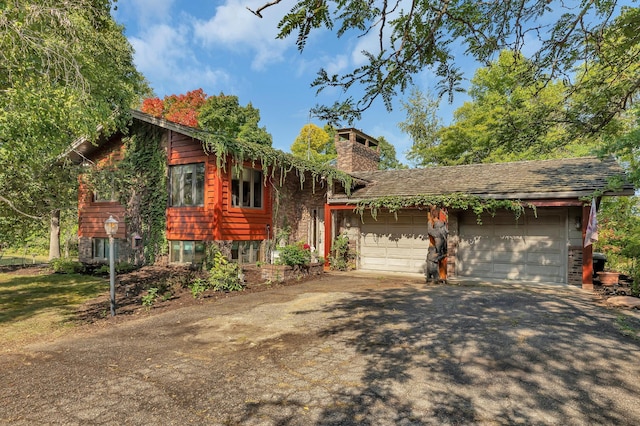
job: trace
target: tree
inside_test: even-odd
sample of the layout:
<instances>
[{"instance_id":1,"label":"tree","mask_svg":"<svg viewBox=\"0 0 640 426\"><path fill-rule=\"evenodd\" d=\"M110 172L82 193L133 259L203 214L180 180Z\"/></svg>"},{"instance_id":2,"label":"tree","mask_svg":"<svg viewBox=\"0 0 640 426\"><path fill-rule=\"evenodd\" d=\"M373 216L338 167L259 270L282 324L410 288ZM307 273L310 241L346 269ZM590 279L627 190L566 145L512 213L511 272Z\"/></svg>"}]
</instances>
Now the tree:
<instances>
[{"instance_id":1,"label":"tree","mask_svg":"<svg viewBox=\"0 0 640 426\"><path fill-rule=\"evenodd\" d=\"M402 102L402 106L407 114L407 119L397 125L400 130L410 136L413 142L412 146L407 154L407 158L415 164L419 166L425 166L437 164L438 160L435 156L435 149L439 143L439 132L442 126L441 119L437 116L440 101L434 97L429 93L423 93L417 87L413 87L408 103Z\"/></svg>"},{"instance_id":2,"label":"tree","mask_svg":"<svg viewBox=\"0 0 640 426\"><path fill-rule=\"evenodd\" d=\"M588 135L576 135L569 132L563 118L567 105L566 86L561 82L538 78L532 63L520 55L504 50L499 58L487 67L479 68L472 79L469 93L471 100L455 111L453 124L438 131L440 143L424 151L423 162L434 161L443 165L539 159L586 155L592 153L599 139Z\"/></svg>"},{"instance_id":3,"label":"tree","mask_svg":"<svg viewBox=\"0 0 640 426\"><path fill-rule=\"evenodd\" d=\"M375 48L362 52L367 61L340 75L321 69L312 85L320 90L336 87L346 92L350 89L363 88L360 99L349 96L331 106L316 106L315 113L330 122L358 119L376 100L381 99L387 109L391 110L394 97L411 86L413 76L427 69L436 74L440 95L448 94L450 100L456 91L460 91L463 78L460 61L471 58L487 66L503 49L518 53L533 50L529 57L536 75L552 81L564 77L572 87L579 88L583 83L581 74L574 75L573 70L583 63L586 69L601 58L609 46L602 42L604 36L614 28L625 34L627 46L638 46L640 35L638 28L637 9L619 8L617 0L604 1L554 2L533 0L480 2L475 0L441 1L426 0L398 1L368 1L296 0L294 6L279 21L279 38L296 37L298 49L303 51L312 31L335 30L337 36L376 37ZM625 108L624 100L638 92L638 75L631 84L620 87L612 112ZM619 66L609 68L612 82L628 66L638 63L635 54L617 55ZM261 18L266 9L279 5L281 0L266 2L253 12ZM617 20L613 19L620 10L626 18ZM611 115L604 115L602 125ZM464 55L459 53L463 47Z\"/></svg>"},{"instance_id":4,"label":"tree","mask_svg":"<svg viewBox=\"0 0 640 426\"><path fill-rule=\"evenodd\" d=\"M378 136L377 141L379 142L380 154L380 161L378 165L378 170L401 169L407 168L406 166L397 160L395 147L382 136Z\"/></svg>"},{"instance_id":5,"label":"tree","mask_svg":"<svg viewBox=\"0 0 640 426\"><path fill-rule=\"evenodd\" d=\"M227 137L236 140L236 139L271 146L272 142L272 136L267 132L266 127L257 127L260 120L259 110L253 107L250 102L246 107L241 107L237 96L230 96L220 93L220 95L209 97L201 108L198 120L201 128Z\"/></svg>"},{"instance_id":6,"label":"tree","mask_svg":"<svg viewBox=\"0 0 640 426\"><path fill-rule=\"evenodd\" d=\"M142 104L141 110L146 113L188 126L199 128L215 133L233 140L240 140L271 146L272 138L265 127L259 127L260 115L259 110L253 107L250 102L246 107L241 107L237 96L229 96L222 94L209 97L201 88L182 95L170 95L161 100L157 97L145 99Z\"/></svg>"},{"instance_id":7,"label":"tree","mask_svg":"<svg viewBox=\"0 0 640 426\"><path fill-rule=\"evenodd\" d=\"M290 147L291 151L294 156L322 164L326 163L336 157L336 153L334 139L327 131L312 123L309 123L302 127L299 134Z\"/></svg>"},{"instance_id":8,"label":"tree","mask_svg":"<svg viewBox=\"0 0 640 426\"><path fill-rule=\"evenodd\" d=\"M164 101L157 98L148 98L143 101L141 109L144 112L157 117L161 117L173 122L193 127L198 127L198 117L199 111L206 101L207 96L201 88L185 93L187 94L165 96Z\"/></svg>"},{"instance_id":9,"label":"tree","mask_svg":"<svg viewBox=\"0 0 640 426\"><path fill-rule=\"evenodd\" d=\"M61 156L76 137L96 138L99 131L109 134L119 128L124 128L128 120L128 111L148 89L144 80L133 65L132 48L123 34L123 28L115 23L110 14L111 2L106 0L71 0L63 2L48 0L7 0L0 4L0 127L0 216L14 216L13 226L21 222L41 226L47 216L51 217L51 258L59 255L59 211L75 203L75 172L61 161ZM2 234L14 231L7 228L0 230Z\"/></svg>"}]
</instances>

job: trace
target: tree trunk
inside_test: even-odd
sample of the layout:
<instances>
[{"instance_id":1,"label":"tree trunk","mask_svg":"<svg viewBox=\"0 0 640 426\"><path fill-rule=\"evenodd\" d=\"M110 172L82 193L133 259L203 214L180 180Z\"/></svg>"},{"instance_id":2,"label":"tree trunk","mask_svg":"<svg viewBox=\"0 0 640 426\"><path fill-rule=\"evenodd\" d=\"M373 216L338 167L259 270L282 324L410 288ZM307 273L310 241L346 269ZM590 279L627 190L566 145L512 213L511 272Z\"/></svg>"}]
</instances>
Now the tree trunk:
<instances>
[{"instance_id":1,"label":"tree trunk","mask_svg":"<svg viewBox=\"0 0 640 426\"><path fill-rule=\"evenodd\" d=\"M49 260L55 259L60 257L60 210L56 209L51 212L50 225L50 235L49 256Z\"/></svg>"}]
</instances>

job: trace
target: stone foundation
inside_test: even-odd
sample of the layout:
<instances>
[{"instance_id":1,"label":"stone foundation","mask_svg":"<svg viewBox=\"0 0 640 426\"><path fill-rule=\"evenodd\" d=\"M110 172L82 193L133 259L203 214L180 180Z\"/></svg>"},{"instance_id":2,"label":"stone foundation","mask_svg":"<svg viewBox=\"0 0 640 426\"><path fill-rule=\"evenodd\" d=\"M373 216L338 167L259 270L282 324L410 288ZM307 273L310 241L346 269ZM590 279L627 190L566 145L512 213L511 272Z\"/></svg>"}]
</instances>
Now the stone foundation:
<instances>
[{"instance_id":1,"label":"stone foundation","mask_svg":"<svg viewBox=\"0 0 640 426\"><path fill-rule=\"evenodd\" d=\"M322 263L312 263L308 269L294 269L290 266L284 265L264 264L260 266L254 265L244 265L242 269L245 281L249 286L253 286L268 283L278 283L306 278L312 276L321 275L324 270Z\"/></svg>"}]
</instances>

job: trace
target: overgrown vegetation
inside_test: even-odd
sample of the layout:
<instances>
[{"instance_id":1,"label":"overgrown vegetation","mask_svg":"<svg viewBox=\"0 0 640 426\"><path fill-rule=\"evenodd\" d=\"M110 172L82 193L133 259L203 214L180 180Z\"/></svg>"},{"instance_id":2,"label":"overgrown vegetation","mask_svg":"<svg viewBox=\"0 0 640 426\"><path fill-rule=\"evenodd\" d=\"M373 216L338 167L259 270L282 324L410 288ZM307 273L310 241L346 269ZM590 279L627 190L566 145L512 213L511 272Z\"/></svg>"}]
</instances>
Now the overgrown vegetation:
<instances>
[{"instance_id":1,"label":"overgrown vegetation","mask_svg":"<svg viewBox=\"0 0 640 426\"><path fill-rule=\"evenodd\" d=\"M391 213L395 214L402 209L413 207L426 207L435 205L446 208L465 210L471 210L476 214L480 223L482 213L488 213L493 214L500 209L505 209L513 212L516 220L525 212L525 208L531 208L535 212L535 206L529 204L525 204L517 200L509 200L487 199L463 193L452 193L454 194L436 195L396 196L388 196L359 201L353 210L362 216L366 210L370 210L372 216L375 220L380 209L386 209Z\"/></svg>"},{"instance_id":2,"label":"overgrown vegetation","mask_svg":"<svg viewBox=\"0 0 640 426\"><path fill-rule=\"evenodd\" d=\"M206 277L202 277L198 276L190 280L187 286L191 291L194 298L198 298L208 290L221 291L227 292L234 291L240 291L244 289L244 285L239 274L240 272L238 264L230 261L227 258L216 244L208 244L206 250L205 258L202 267L206 273Z\"/></svg>"},{"instance_id":3,"label":"overgrown vegetation","mask_svg":"<svg viewBox=\"0 0 640 426\"><path fill-rule=\"evenodd\" d=\"M166 254L168 247L165 236L167 196L167 166L166 153L159 147L163 129L145 123L132 129L132 134L124 138L123 159L116 164L108 164L85 173L84 177L90 187L104 193L109 192L117 193L121 204L125 206L126 213L127 234L139 234L144 242L144 262L151 265L159 255Z\"/></svg>"},{"instance_id":4,"label":"overgrown vegetation","mask_svg":"<svg viewBox=\"0 0 640 426\"><path fill-rule=\"evenodd\" d=\"M335 238L332 244L329 260L330 266L332 270L346 271L355 268L355 262L358 254L349 249L349 237L345 234L341 234Z\"/></svg>"}]
</instances>

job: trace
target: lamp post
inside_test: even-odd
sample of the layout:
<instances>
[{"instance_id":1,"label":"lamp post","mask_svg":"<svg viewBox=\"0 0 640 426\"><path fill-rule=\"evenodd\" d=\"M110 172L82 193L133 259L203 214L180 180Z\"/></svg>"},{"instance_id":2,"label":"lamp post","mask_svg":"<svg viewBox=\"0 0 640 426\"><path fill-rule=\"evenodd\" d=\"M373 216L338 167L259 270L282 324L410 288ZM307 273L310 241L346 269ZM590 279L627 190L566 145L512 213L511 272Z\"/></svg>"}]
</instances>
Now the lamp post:
<instances>
[{"instance_id":1,"label":"lamp post","mask_svg":"<svg viewBox=\"0 0 640 426\"><path fill-rule=\"evenodd\" d=\"M111 316L115 316L115 285L114 244L114 236L118 229L118 222L111 214L104 224L105 230L109 238L109 250L110 272L110 304Z\"/></svg>"}]
</instances>

